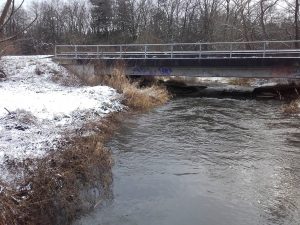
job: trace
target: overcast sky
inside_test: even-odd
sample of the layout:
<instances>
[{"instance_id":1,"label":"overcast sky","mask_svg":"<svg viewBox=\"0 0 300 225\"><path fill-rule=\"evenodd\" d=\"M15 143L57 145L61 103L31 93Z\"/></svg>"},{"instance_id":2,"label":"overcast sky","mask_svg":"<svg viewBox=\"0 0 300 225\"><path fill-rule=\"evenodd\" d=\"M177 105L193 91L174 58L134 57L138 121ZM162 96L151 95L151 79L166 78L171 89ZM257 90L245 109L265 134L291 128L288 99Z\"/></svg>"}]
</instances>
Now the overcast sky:
<instances>
[{"instance_id":1,"label":"overcast sky","mask_svg":"<svg viewBox=\"0 0 300 225\"><path fill-rule=\"evenodd\" d=\"M35 1L33 0L24 0L24 6L29 6L31 2ZM16 3L19 4L23 1L21 0L16 0Z\"/></svg>"},{"instance_id":2,"label":"overcast sky","mask_svg":"<svg viewBox=\"0 0 300 225\"><path fill-rule=\"evenodd\" d=\"M31 2L42 1L40 0L24 0L24 5L25 7L30 6ZM16 0L16 2L20 4L22 1L23 0ZM3 0L0 0L1 1Z\"/></svg>"}]
</instances>

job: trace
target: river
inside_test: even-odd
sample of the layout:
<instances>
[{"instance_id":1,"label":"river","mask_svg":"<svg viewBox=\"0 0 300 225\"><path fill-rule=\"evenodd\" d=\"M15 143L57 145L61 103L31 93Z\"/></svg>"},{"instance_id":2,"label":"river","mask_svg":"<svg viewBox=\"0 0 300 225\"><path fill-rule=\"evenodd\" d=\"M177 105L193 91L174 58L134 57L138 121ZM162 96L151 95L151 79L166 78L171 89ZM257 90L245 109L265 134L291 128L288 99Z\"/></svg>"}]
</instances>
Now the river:
<instances>
[{"instance_id":1,"label":"river","mask_svg":"<svg viewBox=\"0 0 300 225\"><path fill-rule=\"evenodd\" d=\"M214 225L300 225L300 117L283 114L280 110L282 103L278 101L263 101L208 98L179 98L171 101L166 105L146 114L134 116L124 122L121 128L108 146L112 149L115 161L113 172L114 177L111 200L107 202L79 220L74 224L96 225Z\"/></svg>"}]
</instances>

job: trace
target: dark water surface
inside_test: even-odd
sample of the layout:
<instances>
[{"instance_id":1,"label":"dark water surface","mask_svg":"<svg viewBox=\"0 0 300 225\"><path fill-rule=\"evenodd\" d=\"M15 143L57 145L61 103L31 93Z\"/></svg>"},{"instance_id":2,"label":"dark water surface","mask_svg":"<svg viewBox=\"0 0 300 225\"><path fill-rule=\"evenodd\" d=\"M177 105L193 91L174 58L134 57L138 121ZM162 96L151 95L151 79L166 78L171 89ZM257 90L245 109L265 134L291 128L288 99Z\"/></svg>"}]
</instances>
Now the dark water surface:
<instances>
[{"instance_id":1,"label":"dark water surface","mask_svg":"<svg viewBox=\"0 0 300 225\"><path fill-rule=\"evenodd\" d=\"M273 101L238 100L226 99L192 98L175 99L166 105L147 114L136 116L126 121L116 136L109 144L112 149L115 158L113 192L112 200L80 220L75 224L126 225L245 225L251 224L260 225L270 224L281 225L300 225L300 116L286 116L279 111L281 103Z\"/></svg>"}]
</instances>

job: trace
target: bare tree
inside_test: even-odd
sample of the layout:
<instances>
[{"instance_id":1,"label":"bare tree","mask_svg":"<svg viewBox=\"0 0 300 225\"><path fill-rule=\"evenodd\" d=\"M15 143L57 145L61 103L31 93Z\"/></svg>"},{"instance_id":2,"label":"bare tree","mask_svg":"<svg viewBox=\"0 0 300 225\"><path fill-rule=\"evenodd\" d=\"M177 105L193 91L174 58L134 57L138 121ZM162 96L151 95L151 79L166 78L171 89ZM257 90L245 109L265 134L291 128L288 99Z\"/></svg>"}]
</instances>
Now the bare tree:
<instances>
[{"instance_id":1,"label":"bare tree","mask_svg":"<svg viewBox=\"0 0 300 225\"><path fill-rule=\"evenodd\" d=\"M37 15L34 20L26 26L21 29L22 30L15 30L14 34L12 32L7 36L5 32L5 27L10 24L10 23L16 14L18 12L19 12L24 2L24 0L20 3L20 5L16 7L15 4L15 0L6 0L6 1L3 8L0 12L0 58L4 53L7 47L3 44L5 43L14 40L17 36L21 34L26 30L33 24L37 17ZM4 78L6 76L3 70L1 68L0 70L0 78Z\"/></svg>"},{"instance_id":2,"label":"bare tree","mask_svg":"<svg viewBox=\"0 0 300 225\"><path fill-rule=\"evenodd\" d=\"M6 0L6 2L2 11L1 10L0 23L0 44L4 43L5 42L10 41L14 39L28 29L34 23L37 18L37 14L35 17L27 26L23 27L23 29L19 30L16 32L7 36L6 35L4 31L5 31L5 27L9 24L12 19L16 14L18 12L19 12L24 2L24 0L16 7L15 4L15 0ZM3 54L3 50L4 49L0 48L0 56Z\"/></svg>"},{"instance_id":3,"label":"bare tree","mask_svg":"<svg viewBox=\"0 0 300 225\"><path fill-rule=\"evenodd\" d=\"M294 15L295 31L295 40L299 40L300 35L299 32L299 0L295 0L295 10ZM295 42L295 47L298 48L299 48L299 43L297 42Z\"/></svg>"},{"instance_id":4,"label":"bare tree","mask_svg":"<svg viewBox=\"0 0 300 225\"><path fill-rule=\"evenodd\" d=\"M0 44L6 41L6 38L2 37L4 36L3 31L4 27L8 22L12 15L12 12L9 16L9 11L11 7L12 4L14 9L14 0L7 0L1 13L0 20ZM1 68L0 70L0 78L4 78L6 77L5 73ZM0 48L0 49L2 53L1 46ZM1 53L0 56L1 58Z\"/></svg>"},{"instance_id":5,"label":"bare tree","mask_svg":"<svg viewBox=\"0 0 300 225\"><path fill-rule=\"evenodd\" d=\"M263 40L267 40L269 39L269 35L266 28L266 19L267 13L271 11L273 7L277 4L279 0L260 0L259 3L259 22L261 27Z\"/></svg>"}]
</instances>

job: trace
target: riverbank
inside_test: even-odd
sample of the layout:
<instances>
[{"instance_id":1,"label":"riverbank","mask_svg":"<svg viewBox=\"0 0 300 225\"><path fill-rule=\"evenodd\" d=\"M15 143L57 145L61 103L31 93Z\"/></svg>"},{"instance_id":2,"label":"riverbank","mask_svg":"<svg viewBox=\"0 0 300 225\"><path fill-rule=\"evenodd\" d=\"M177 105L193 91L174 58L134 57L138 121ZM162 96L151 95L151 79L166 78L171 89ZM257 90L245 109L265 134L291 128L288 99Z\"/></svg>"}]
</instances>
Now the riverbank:
<instances>
[{"instance_id":1,"label":"riverbank","mask_svg":"<svg viewBox=\"0 0 300 225\"><path fill-rule=\"evenodd\" d=\"M50 58L42 56L32 57L5 57L0 61L7 76L1 81L1 114L0 127L1 131L0 142L0 165L1 169L0 178L0 224L67 224L82 212L98 204L110 188L112 180L111 173L112 160L110 151L103 146L113 132L117 125L120 112L128 112L128 110L147 110L168 100L167 92L161 88L153 86L141 89L136 85L125 80L121 70L117 69L114 76L107 80L100 82L113 86L121 82L127 84L119 86L119 90L97 84L90 86L85 85L83 81L55 63ZM141 105L142 101L150 102L151 104ZM89 194L83 193L83 190L90 190ZM90 193L95 193L91 198Z\"/></svg>"}]
</instances>

